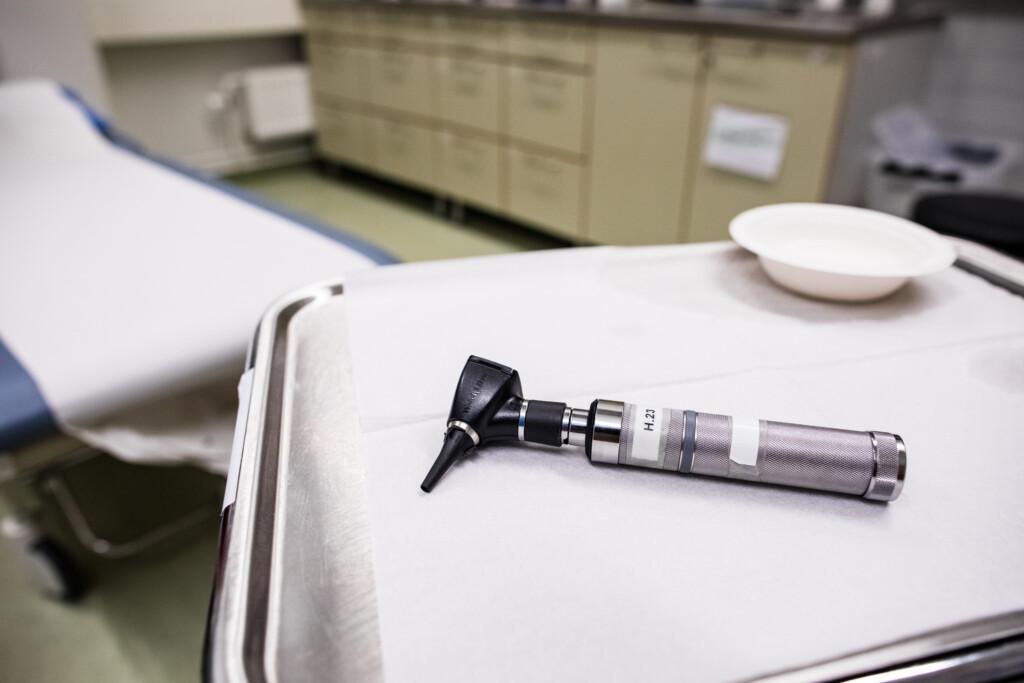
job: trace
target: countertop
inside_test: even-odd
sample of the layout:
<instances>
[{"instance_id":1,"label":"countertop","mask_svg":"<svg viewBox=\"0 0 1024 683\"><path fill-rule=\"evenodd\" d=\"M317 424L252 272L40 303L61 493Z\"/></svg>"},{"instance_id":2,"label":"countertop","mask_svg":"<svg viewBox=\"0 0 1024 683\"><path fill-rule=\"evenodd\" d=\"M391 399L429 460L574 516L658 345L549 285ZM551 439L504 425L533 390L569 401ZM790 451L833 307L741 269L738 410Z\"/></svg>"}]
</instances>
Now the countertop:
<instances>
[{"instance_id":1,"label":"countertop","mask_svg":"<svg viewBox=\"0 0 1024 683\"><path fill-rule=\"evenodd\" d=\"M623 7L611 8L546 4L500 0L470 3L439 0L403 0L399 2L376 0L303 0L304 7L323 8L342 6L358 6L391 9L443 10L449 12L531 19L564 20L602 24L640 25L655 28L678 30L722 31L733 33L833 41L851 41L866 34L936 25L944 19L944 13L936 8L918 8L894 13L884 17L872 17L855 14L815 12L811 11L795 12L711 7L661 2L635 2Z\"/></svg>"}]
</instances>

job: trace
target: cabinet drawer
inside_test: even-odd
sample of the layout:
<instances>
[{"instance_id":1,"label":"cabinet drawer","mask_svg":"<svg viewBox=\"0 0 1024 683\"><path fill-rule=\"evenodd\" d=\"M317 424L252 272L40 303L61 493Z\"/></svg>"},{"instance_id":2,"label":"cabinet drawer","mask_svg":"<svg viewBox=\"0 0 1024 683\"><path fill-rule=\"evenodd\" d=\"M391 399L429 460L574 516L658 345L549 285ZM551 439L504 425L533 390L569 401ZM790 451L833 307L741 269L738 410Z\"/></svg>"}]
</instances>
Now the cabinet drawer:
<instances>
[{"instance_id":1,"label":"cabinet drawer","mask_svg":"<svg viewBox=\"0 0 1024 683\"><path fill-rule=\"evenodd\" d=\"M371 9L368 33L372 37L384 40L394 40L410 43L431 45L437 42L441 36L438 27L439 15L431 11L419 11L406 8L392 7Z\"/></svg>"},{"instance_id":2,"label":"cabinet drawer","mask_svg":"<svg viewBox=\"0 0 1024 683\"><path fill-rule=\"evenodd\" d=\"M810 98L814 88L824 79L829 85L834 78L835 70L842 66L846 52L844 47L821 44L739 39L716 38L711 41L709 49L709 77L714 79L718 88L733 88L742 95L748 95L753 92L770 93L780 89L785 90L778 99L785 103L794 93ZM810 82L797 80L798 75L810 78Z\"/></svg>"},{"instance_id":3,"label":"cabinet drawer","mask_svg":"<svg viewBox=\"0 0 1024 683\"><path fill-rule=\"evenodd\" d=\"M506 148L507 208L508 213L527 222L544 227L562 235L580 237L583 233L580 217L580 201L582 174L580 166L564 160L536 154L515 148Z\"/></svg>"},{"instance_id":4,"label":"cabinet drawer","mask_svg":"<svg viewBox=\"0 0 1024 683\"><path fill-rule=\"evenodd\" d=\"M507 78L508 108L508 134L514 138L582 155L584 149L584 107L587 76L510 65L505 67Z\"/></svg>"},{"instance_id":5,"label":"cabinet drawer","mask_svg":"<svg viewBox=\"0 0 1024 683\"><path fill-rule=\"evenodd\" d=\"M323 42L315 39L308 42L308 50L312 87L314 91L359 102L368 102L369 86L366 69L368 56L366 50Z\"/></svg>"},{"instance_id":6,"label":"cabinet drawer","mask_svg":"<svg viewBox=\"0 0 1024 683\"><path fill-rule=\"evenodd\" d=\"M446 14L440 17L438 22L439 32L438 43L447 48L466 48L488 52L498 52L501 34L501 26L497 20L464 15Z\"/></svg>"},{"instance_id":7,"label":"cabinet drawer","mask_svg":"<svg viewBox=\"0 0 1024 683\"><path fill-rule=\"evenodd\" d=\"M317 148L323 156L333 160L363 167L369 166L371 161L369 134L370 120L362 114L348 110L322 106L316 106L315 112Z\"/></svg>"},{"instance_id":8,"label":"cabinet drawer","mask_svg":"<svg viewBox=\"0 0 1024 683\"><path fill-rule=\"evenodd\" d=\"M428 55L384 49L370 50L370 92L371 102L378 106L421 116L430 116L434 115L431 59Z\"/></svg>"},{"instance_id":9,"label":"cabinet drawer","mask_svg":"<svg viewBox=\"0 0 1024 683\"><path fill-rule=\"evenodd\" d=\"M515 21L508 24L505 33L505 52L510 55L543 61L551 61L579 65L590 64L590 47L593 33L591 27L572 22Z\"/></svg>"},{"instance_id":10,"label":"cabinet drawer","mask_svg":"<svg viewBox=\"0 0 1024 683\"><path fill-rule=\"evenodd\" d=\"M490 132L497 133L499 129L499 68L497 64L470 58L438 57L435 61L439 98L439 115L445 121Z\"/></svg>"},{"instance_id":11,"label":"cabinet drawer","mask_svg":"<svg viewBox=\"0 0 1024 683\"><path fill-rule=\"evenodd\" d=\"M628 51L636 69L641 77L668 84L681 83L694 83L701 65L701 46L700 39L694 35L655 32L651 31L625 33L620 36L610 32L602 34L599 40L601 46L617 46Z\"/></svg>"},{"instance_id":12,"label":"cabinet drawer","mask_svg":"<svg viewBox=\"0 0 1024 683\"><path fill-rule=\"evenodd\" d=\"M308 36L321 38L325 40L339 40L352 31L349 12L341 9L310 8L303 11L304 25Z\"/></svg>"},{"instance_id":13,"label":"cabinet drawer","mask_svg":"<svg viewBox=\"0 0 1024 683\"><path fill-rule=\"evenodd\" d=\"M443 183L446 191L453 197L486 208L501 209L500 150L496 143L446 132L439 133Z\"/></svg>"},{"instance_id":14,"label":"cabinet drawer","mask_svg":"<svg viewBox=\"0 0 1024 683\"><path fill-rule=\"evenodd\" d=\"M407 122L375 117L372 121L372 134L373 168L381 174L427 189L436 189L434 154L434 132L429 128Z\"/></svg>"}]
</instances>

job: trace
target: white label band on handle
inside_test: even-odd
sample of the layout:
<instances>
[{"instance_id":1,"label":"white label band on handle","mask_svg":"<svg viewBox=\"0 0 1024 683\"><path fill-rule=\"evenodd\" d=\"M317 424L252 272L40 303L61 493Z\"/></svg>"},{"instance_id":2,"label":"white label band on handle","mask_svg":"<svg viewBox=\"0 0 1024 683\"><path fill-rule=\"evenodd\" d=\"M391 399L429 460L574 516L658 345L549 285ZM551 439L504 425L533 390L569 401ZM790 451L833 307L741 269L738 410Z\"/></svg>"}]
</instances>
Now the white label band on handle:
<instances>
[{"instance_id":1,"label":"white label band on handle","mask_svg":"<svg viewBox=\"0 0 1024 683\"><path fill-rule=\"evenodd\" d=\"M729 457L730 461L735 464L756 467L759 449L760 431L760 419L732 417L732 427Z\"/></svg>"},{"instance_id":2,"label":"white label band on handle","mask_svg":"<svg viewBox=\"0 0 1024 683\"><path fill-rule=\"evenodd\" d=\"M633 406L633 428L632 443L629 455L630 459L654 463L659 462L661 455L661 439L664 410L637 405Z\"/></svg>"}]
</instances>

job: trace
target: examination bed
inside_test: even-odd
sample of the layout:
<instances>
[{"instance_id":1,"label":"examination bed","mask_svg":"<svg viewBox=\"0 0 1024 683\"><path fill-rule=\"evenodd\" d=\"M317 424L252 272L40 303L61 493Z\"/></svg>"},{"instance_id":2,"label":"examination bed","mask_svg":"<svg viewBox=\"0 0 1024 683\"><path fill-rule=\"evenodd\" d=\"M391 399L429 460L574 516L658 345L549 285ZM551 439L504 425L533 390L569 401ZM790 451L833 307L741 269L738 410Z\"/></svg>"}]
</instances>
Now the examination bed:
<instances>
[{"instance_id":1,"label":"examination bed","mask_svg":"<svg viewBox=\"0 0 1024 683\"><path fill-rule=\"evenodd\" d=\"M387 253L352 236L259 201L226 184L199 175L140 151L70 92L50 81L19 81L0 84L0 463L5 481L20 473L18 454L34 449L59 432L125 459L145 463L189 461L219 472L226 471L236 402L234 386L253 324L272 299L302 284L394 261Z\"/></svg>"},{"instance_id":2,"label":"examination bed","mask_svg":"<svg viewBox=\"0 0 1024 683\"><path fill-rule=\"evenodd\" d=\"M805 299L771 284L753 256L728 243L624 249L602 247L399 266L369 271L297 291L270 308L255 335L242 387L236 447L226 491L221 550L208 638L206 678L214 682L340 680L377 681L727 681L767 678L773 681L1003 679L1024 672L1024 510L1019 501L1024 478L1024 298L958 266L921 279L881 302L850 305ZM522 372L523 394L583 405L598 397L857 429L873 426L898 432L908 445L907 481L899 499L887 505L849 497L590 464L581 453L496 441L456 465L435 491L426 495L419 488L440 447L456 378L470 353L510 365ZM977 265L986 250L967 249Z\"/></svg>"},{"instance_id":3,"label":"examination bed","mask_svg":"<svg viewBox=\"0 0 1024 683\"><path fill-rule=\"evenodd\" d=\"M0 450L6 450L60 428L83 435L140 406L204 386L212 379L237 373L251 328L269 301L297 286L392 260L386 253L353 237L258 202L227 185L195 175L120 143L111 128L68 92L48 82L17 82L0 85L0 374ZM220 462L211 457L213 467L224 469L227 451Z\"/></svg>"}]
</instances>

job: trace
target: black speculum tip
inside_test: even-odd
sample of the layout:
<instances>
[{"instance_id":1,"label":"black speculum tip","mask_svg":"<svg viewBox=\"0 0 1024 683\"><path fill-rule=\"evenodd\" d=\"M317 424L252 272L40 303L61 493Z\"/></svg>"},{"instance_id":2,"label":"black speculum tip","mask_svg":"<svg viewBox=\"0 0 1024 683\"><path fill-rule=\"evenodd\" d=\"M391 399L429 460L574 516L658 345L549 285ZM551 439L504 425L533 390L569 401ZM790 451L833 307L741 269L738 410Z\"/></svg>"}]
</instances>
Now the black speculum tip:
<instances>
[{"instance_id":1,"label":"black speculum tip","mask_svg":"<svg viewBox=\"0 0 1024 683\"><path fill-rule=\"evenodd\" d=\"M455 462L471 450L474 446L473 440L462 429L452 428L447 433L441 450L433 465L420 486L423 491L429 493L441 478Z\"/></svg>"}]
</instances>

